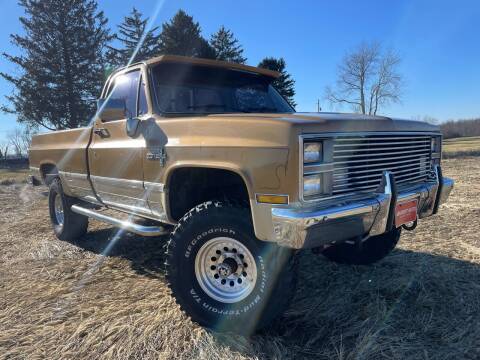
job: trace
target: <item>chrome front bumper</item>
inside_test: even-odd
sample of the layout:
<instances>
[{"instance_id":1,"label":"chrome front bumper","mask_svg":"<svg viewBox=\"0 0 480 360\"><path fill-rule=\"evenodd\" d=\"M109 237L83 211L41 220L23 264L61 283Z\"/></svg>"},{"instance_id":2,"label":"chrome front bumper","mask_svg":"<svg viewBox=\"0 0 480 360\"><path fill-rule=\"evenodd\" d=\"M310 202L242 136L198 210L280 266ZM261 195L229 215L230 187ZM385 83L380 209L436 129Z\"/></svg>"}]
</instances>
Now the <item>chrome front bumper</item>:
<instances>
[{"instance_id":1,"label":"chrome front bumper","mask_svg":"<svg viewBox=\"0 0 480 360\"><path fill-rule=\"evenodd\" d=\"M375 193L342 200L338 199L336 203L308 208L303 207L295 208L276 207L271 209L274 241L280 245L298 249L303 248L312 248L339 242L366 235L372 236L381 234L392 229L394 217L394 211L396 203L412 199L418 199L417 215L420 219L436 214L439 205L446 201L454 184L453 180L442 176L441 167L435 167L435 179L406 189L401 189L397 191L393 175L388 172L384 172L381 188Z\"/></svg>"}]
</instances>

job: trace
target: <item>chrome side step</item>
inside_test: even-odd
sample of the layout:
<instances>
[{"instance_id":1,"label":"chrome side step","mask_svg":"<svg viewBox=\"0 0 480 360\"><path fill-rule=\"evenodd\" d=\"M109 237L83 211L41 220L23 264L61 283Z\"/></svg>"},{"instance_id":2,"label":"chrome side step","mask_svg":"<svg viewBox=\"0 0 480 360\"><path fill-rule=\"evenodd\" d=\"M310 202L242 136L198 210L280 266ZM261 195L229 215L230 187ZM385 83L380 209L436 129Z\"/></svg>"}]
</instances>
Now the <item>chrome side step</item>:
<instances>
[{"instance_id":1,"label":"chrome side step","mask_svg":"<svg viewBox=\"0 0 480 360\"><path fill-rule=\"evenodd\" d=\"M150 237L162 235L169 233L168 230L161 226L148 226L140 225L130 221L117 219L111 216L100 213L94 210L85 208L78 205L72 205L71 210L76 213L107 223L133 233L143 236L148 236Z\"/></svg>"}]
</instances>

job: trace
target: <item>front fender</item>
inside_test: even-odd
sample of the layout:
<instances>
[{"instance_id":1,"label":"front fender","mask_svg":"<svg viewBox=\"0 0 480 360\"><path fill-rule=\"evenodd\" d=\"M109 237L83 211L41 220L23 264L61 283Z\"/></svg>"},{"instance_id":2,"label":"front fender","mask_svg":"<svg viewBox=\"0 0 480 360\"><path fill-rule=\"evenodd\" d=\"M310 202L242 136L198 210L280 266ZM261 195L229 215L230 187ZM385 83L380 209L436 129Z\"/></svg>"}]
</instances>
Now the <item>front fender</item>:
<instances>
[{"instance_id":1,"label":"front fender","mask_svg":"<svg viewBox=\"0 0 480 360\"><path fill-rule=\"evenodd\" d=\"M271 237L271 216L268 218L270 207L268 204L257 204L256 199L256 194L285 194L290 196L287 178L288 157L289 153L288 149L257 149L241 152L235 156L241 161L213 160L204 161L197 159L194 161L178 161L170 165L165 171L165 192L169 192L171 176L177 169L189 167L219 169L229 171L238 175L243 181L247 190L248 194L255 234L261 240L265 240ZM165 198L165 205L167 216L171 221L170 207L168 203L168 195Z\"/></svg>"}]
</instances>

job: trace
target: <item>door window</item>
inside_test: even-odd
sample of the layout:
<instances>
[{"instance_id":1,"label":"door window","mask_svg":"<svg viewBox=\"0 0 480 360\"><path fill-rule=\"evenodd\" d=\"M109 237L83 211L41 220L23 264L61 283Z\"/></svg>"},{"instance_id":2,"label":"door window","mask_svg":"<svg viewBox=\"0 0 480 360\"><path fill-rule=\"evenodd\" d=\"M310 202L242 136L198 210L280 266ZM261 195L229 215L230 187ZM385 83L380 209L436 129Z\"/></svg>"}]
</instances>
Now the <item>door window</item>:
<instances>
[{"instance_id":1,"label":"door window","mask_svg":"<svg viewBox=\"0 0 480 360\"><path fill-rule=\"evenodd\" d=\"M114 99L123 100L126 102L127 116L135 117L137 113L137 99L138 87L140 75L140 71L133 71L123 74L119 75L115 77L112 89L110 95L109 99L116 100Z\"/></svg>"}]
</instances>

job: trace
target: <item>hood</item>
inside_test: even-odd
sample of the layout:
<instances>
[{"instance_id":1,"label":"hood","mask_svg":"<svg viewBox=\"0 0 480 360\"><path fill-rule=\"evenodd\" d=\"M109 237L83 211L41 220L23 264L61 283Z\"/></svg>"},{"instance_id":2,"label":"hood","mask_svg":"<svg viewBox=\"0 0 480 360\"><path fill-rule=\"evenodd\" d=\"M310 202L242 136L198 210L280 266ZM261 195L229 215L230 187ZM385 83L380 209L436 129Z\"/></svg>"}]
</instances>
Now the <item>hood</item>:
<instances>
[{"instance_id":1,"label":"hood","mask_svg":"<svg viewBox=\"0 0 480 360\"><path fill-rule=\"evenodd\" d=\"M259 113L255 114L251 113L239 114L216 114L192 116L175 116L166 121L161 117L156 118L161 124L159 134L163 132L163 138L168 137L170 146L185 145L206 147L210 146L223 147L246 147L287 148L298 141L298 135L305 134L353 133L390 132L440 132L437 127L423 122L390 118L386 117L333 113L284 113L277 114Z\"/></svg>"},{"instance_id":2,"label":"hood","mask_svg":"<svg viewBox=\"0 0 480 360\"><path fill-rule=\"evenodd\" d=\"M317 132L356 132L360 131L379 132L391 131L414 132L439 132L439 127L420 121L402 119L380 116L373 116L360 114L342 113L324 113L295 113L273 114L264 113L250 114L232 114L210 115L213 117L219 116L230 119L234 118L243 119L248 118L249 120L262 121L285 122L289 123L294 127L300 128L300 132L304 133Z\"/></svg>"}]
</instances>

